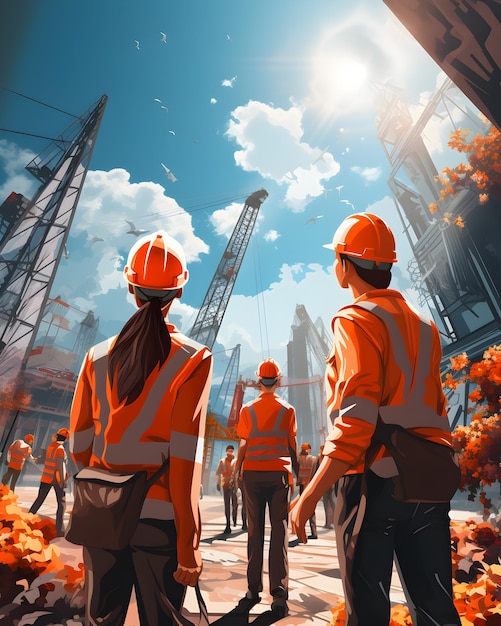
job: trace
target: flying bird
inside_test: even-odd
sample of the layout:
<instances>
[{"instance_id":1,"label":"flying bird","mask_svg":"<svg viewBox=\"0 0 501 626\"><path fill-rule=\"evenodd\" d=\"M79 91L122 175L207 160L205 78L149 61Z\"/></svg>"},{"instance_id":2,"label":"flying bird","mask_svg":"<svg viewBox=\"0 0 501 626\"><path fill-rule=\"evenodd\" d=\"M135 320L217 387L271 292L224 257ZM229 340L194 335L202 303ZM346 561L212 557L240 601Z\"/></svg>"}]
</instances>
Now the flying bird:
<instances>
[{"instance_id":1,"label":"flying bird","mask_svg":"<svg viewBox=\"0 0 501 626\"><path fill-rule=\"evenodd\" d=\"M136 49L138 49L139 51L140 47L140 42L137 40L135 40L135 45Z\"/></svg>"},{"instance_id":2,"label":"flying bird","mask_svg":"<svg viewBox=\"0 0 501 626\"><path fill-rule=\"evenodd\" d=\"M87 239L90 241L91 245L95 243L100 241L104 241L104 239L100 237L96 236L92 236L94 237Z\"/></svg>"},{"instance_id":3,"label":"flying bird","mask_svg":"<svg viewBox=\"0 0 501 626\"><path fill-rule=\"evenodd\" d=\"M312 163L312 165L313 165L320 161L320 160L325 162L324 156L327 152L329 148L329 146L328 145Z\"/></svg>"},{"instance_id":4,"label":"flying bird","mask_svg":"<svg viewBox=\"0 0 501 626\"><path fill-rule=\"evenodd\" d=\"M344 199L341 199L340 202L348 205L353 209L351 210L355 210L355 208L353 204L348 200Z\"/></svg>"},{"instance_id":5,"label":"flying bird","mask_svg":"<svg viewBox=\"0 0 501 626\"><path fill-rule=\"evenodd\" d=\"M233 88L233 84L235 81L237 77L238 76L234 76L230 79L224 79L221 83L222 86L224 87L228 87Z\"/></svg>"},{"instance_id":6,"label":"flying bird","mask_svg":"<svg viewBox=\"0 0 501 626\"><path fill-rule=\"evenodd\" d=\"M166 41L166 37L167 37L165 33L161 32L160 31L161 37L161 42L167 43Z\"/></svg>"},{"instance_id":7,"label":"flying bird","mask_svg":"<svg viewBox=\"0 0 501 626\"><path fill-rule=\"evenodd\" d=\"M137 237L142 234L148 232L147 230L141 229L137 229L134 223L128 220L124 220L129 224L130 229L131 230L127 231L127 234L131 234Z\"/></svg>"},{"instance_id":8,"label":"flying bird","mask_svg":"<svg viewBox=\"0 0 501 626\"><path fill-rule=\"evenodd\" d=\"M161 105L162 101L162 100L158 98L155 98L154 101L160 103Z\"/></svg>"},{"instance_id":9,"label":"flying bird","mask_svg":"<svg viewBox=\"0 0 501 626\"><path fill-rule=\"evenodd\" d=\"M67 261L69 258L69 254L66 244L64 244L64 256Z\"/></svg>"},{"instance_id":10,"label":"flying bird","mask_svg":"<svg viewBox=\"0 0 501 626\"><path fill-rule=\"evenodd\" d=\"M169 168L162 163L161 164L164 169L167 176L170 181L175 182L177 181L177 179Z\"/></svg>"},{"instance_id":11,"label":"flying bird","mask_svg":"<svg viewBox=\"0 0 501 626\"><path fill-rule=\"evenodd\" d=\"M231 41L231 38L229 34L227 34L226 37L227 41Z\"/></svg>"},{"instance_id":12,"label":"flying bird","mask_svg":"<svg viewBox=\"0 0 501 626\"><path fill-rule=\"evenodd\" d=\"M160 108L164 109L167 113L168 111L168 107L164 105L160 105L162 106Z\"/></svg>"},{"instance_id":13,"label":"flying bird","mask_svg":"<svg viewBox=\"0 0 501 626\"><path fill-rule=\"evenodd\" d=\"M319 218L320 220L323 216L324 215L319 215L315 217L312 217L304 223L307 224L311 222L316 223Z\"/></svg>"},{"instance_id":14,"label":"flying bird","mask_svg":"<svg viewBox=\"0 0 501 626\"><path fill-rule=\"evenodd\" d=\"M298 178L296 174L291 170L289 170L289 172L285 174L285 177L290 180L297 181L298 181Z\"/></svg>"},{"instance_id":15,"label":"flying bird","mask_svg":"<svg viewBox=\"0 0 501 626\"><path fill-rule=\"evenodd\" d=\"M336 187L336 189L338 192L338 196L340 199L340 192L343 187L344 187L344 185L340 185Z\"/></svg>"},{"instance_id":16,"label":"flying bird","mask_svg":"<svg viewBox=\"0 0 501 626\"><path fill-rule=\"evenodd\" d=\"M176 135L175 131L171 130L167 131L174 136Z\"/></svg>"}]
</instances>

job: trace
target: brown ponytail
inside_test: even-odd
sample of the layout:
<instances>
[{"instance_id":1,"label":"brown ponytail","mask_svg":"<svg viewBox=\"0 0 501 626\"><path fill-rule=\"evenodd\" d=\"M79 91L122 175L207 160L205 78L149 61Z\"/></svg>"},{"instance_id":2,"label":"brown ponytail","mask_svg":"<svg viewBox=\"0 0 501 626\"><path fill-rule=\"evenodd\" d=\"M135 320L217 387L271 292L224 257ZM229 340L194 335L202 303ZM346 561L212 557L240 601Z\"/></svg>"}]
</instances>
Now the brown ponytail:
<instances>
[{"instance_id":1,"label":"brown ponytail","mask_svg":"<svg viewBox=\"0 0 501 626\"><path fill-rule=\"evenodd\" d=\"M126 400L126 405L135 401L140 395L144 387L144 383L156 366L161 367L168 357L171 347L171 339L162 314L162 307L160 298L153 298L142 305L134 315L126 322L109 354L108 363L108 375L112 388L116 376L117 391L120 403Z\"/></svg>"}]
</instances>

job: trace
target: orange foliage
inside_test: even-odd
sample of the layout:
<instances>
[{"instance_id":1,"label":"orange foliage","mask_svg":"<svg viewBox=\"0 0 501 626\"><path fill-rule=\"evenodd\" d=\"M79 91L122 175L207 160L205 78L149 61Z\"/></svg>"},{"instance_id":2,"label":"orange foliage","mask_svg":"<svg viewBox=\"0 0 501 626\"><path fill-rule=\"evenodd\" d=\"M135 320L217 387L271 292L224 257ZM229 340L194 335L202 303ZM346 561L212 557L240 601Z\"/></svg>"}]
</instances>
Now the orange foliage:
<instances>
[{"instance_id":1,"label":"orange foliage","mask_svg":"<svg viewBox=\"0 0 501 626\"><path fill-rule=\"evenodd\" d=\"M17 504L17 496L6 486L0 485L0 607L10 603L25 588L26 584L30 585L41 575L52 574L54 580L60 580L66 593L72 594L83 584L83 563L77 570L61 561L58 547L50 543L56 536L55 522L50 519L42 519L37 515L24 512ZM46 581L39 588L40 594L51 591L55 585Z\"/></svg>"},{"instance_id":2,"label":"orange foliage","mask_svg":"<svg viewBox=\"0 0 501 626\"><path fill-rule=\"evenodd\" d=\"M437 178L442 186L439 201L428 205L431 213L437 212L439 203L451 196L455 196L464 189L477 189L479 193L478 198L480 204L484 204L490 197L501 198L501 163L499 156L501 152L501 133L496 127L492 126L486 135L477 134L469 141L469 129L459 129L451 133L448 145L451 148L467 155L468 160L467 164L462 163L454 168L445 168ZM459 217L452 219L450 214L445 214L443 219L446 223L464 227L463 219Z\"/></svg>"}]
</instances>

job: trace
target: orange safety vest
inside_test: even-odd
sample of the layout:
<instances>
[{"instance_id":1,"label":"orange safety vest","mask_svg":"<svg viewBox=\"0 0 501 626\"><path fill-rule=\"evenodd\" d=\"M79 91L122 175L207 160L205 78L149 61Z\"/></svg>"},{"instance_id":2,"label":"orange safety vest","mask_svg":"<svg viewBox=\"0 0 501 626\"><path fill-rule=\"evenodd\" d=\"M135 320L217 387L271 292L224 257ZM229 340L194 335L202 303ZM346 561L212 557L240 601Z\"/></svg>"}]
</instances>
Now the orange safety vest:
<instances>
[{"instance_id":1,"label":"orange safety vest","mask_svg":"<svg viewBox=\"0 0 501 626\"><path fill-rule=\"evenodd\" d=\"M299 485L300 484L307 486L311 479L317 458L309 454L307 455L301 454L298 456L299 466L299 473L297 481Z\"/></svg>"},{"instance_id":2,"label":"orange safety vest","mask_svg":"<svg viewBox=\"0 0 501 626\"><path fill-rule=\"evenodd\" d=\"M291 459L288 445L289 439L296 436L296 418L294 408L275 394L263 393L257 398L242 407L237 428L237 435L247 441L247 449L242 470L273 471L288 471L291 475Z\"/></svg>"},{"instance_id":3,"label":"orange safety vest","mask_svg":"<svg viewBox=\"0 0 501 626\"><path fill-rule=\"evenodd\" d=\"M184 567L193 567L193 548L199 545L200 531L198 504L204 445L205 424L212 369L212 355L208 348L183 335L172 325L168 324L172 344L168 358L161 368L153 371L145 382L143 391L135 401L127 405L119 402L116 390L111 388L107 374L108 354L116 338L112 338L97 345L89 350L83 363L76 387L70 415L70 451L78 469L88 466L127 472L147 470L150 475L170 456L170 467L149 489L141 514L142 518L175 519L178 538L178 560Z\"/></svg>"},{"instance_id":4,"label":"orange safety vest","mask_svg":"<svg viewBox=\"0 0 501 626\"><path fill-rule=\"evenodd\" d=\"M333 428L325 443L324 454L349 463L351 467L347 473L363 472L365 452L369 446L379 415L385 423L399 424L428 439L451 446L450 429L440 375L441 346L438 331L432 322L421 317L398 291L386 289L370 291L356 299L353 304L342 308L333 320L334 346L327 360L326 381L328 411L333 422ZM370 467L379 475L387 478L398 473L393 460L383 447Z\"/></svg>"},{"instance_id":5,"label":"orange safety vest","mask_svg":"<svg viewBox=\"0 0 501 626\"><path fill-rule=\"evenodd\" d=\"M10 458L8 465L8 469L18 470L22 470L26 459L31 455L32 451L31 446L22 440L15 440L9 448L9 452Z\"/></svg>"},{"instance_id":6,"label":"orange safety vest","mask_svg":"<svg viewBox=\"0 0 501 626\"><path fill-rule=\"evenodd\" d=\"M61 478L58 465L58 459L62 459L63 463L63 470L66 474L65 468L66 462L66 453L62 443L57 441L55 441L50 443L47 449L44 467L41 479L41 482L49 484L55 481L61 484Z\"/></svg>"},{"instance_id":7,"label":"orange safety vest","mask_svg":"<svg viewBox=\"0 0 501 626\"><path fill-rule=\"evenodd\" d=\"M224 458L219 461L218 467L216 471L216 475L221 476L221 485L224 487L233 485L233 471L235 460L230 461L226 458Z\"/></svg>"}]
</instances>

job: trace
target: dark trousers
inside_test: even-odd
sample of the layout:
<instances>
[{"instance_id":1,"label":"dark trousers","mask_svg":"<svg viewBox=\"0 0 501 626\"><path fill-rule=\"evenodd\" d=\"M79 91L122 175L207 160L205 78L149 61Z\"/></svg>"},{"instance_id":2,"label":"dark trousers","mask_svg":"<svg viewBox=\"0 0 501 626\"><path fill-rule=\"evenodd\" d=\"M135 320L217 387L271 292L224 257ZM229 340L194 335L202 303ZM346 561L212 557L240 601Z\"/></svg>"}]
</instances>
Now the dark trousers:
<instances>
[{"instance_id":1,"label":"dark trousers","mask_svg":"<svg viewBox=\"0 0 501 626\"><path fill-rule=\"evenodd\" d=\"M21 471L13 468L9 467L6 472L2 478L2 482L4 485L8 485L10 480L10 489L14 492L16 484L19 478Z\"/></svg>"},{"instance_id":2,"label":"dark trousers","mask_svg":"<svg viewBox=\"0 0 501 626\"><path fill-rule=\"evenodd\" d=\"M249 590L254 596L263 590L263 558L265 527L265 512L268 505L271 529L268 563L271 594L283 592L287 596L288 588L288 495L289 488L287 473L278 471L253 471L245 470L243 474L243 485L245 492L248 528L248 542L247 546L248 560L247 577Z\"/></svg>"},{"instance_id":3,"label":"dark trousers","mask_svg":"<svg viewBox=\"0 0 501 626\"><path fill-rule=\"evenodd\" d=\"M316 514L315 510L309 520L310 529L311 531L311 535L315 537L317 536ZM299 494L301 495L305 489L305 485L301 484L299 484Z\"/></svg>"},{"instance_id":4,"label":"dark trousers","mask_svg":"<svg viewBox=\"0 0 501 626\"><path fill-rule=\"evenodd\" d=\"M173 520L155 520L149 519L140 521L128 547L118 551L86 547L83 552L86 577L86 626L121 626L125 621L133 585L135 589L140 622L141 626L170 626L174 623L170 617L170 613L166 608L165 598L169 599L176 609L180 610L184 599L186 588L175 581L173 575L177 568L176 530Z\"/></svg>"},{"instance_id":5,"label":"dark trousers","mask_svg":"<svg viewBox=\"0 0 501 626\"><path fill-rule=\"evenodd\" d=\"M61 487L55 480L51 483L40 482L39 492L35 501L32 505L29 511L31 513L37 513L37 512L44 502L51 488L54 488L57 501L56 524L56 531L59 536L63 533L63 520L65 505L65 492L63 487Z\"/></svg>"},{"instance_id":6,"label":"dark trousers","mask_svg":"<svg viewBox=\"0 0 501 626\"><path fill-rule=\"evenodd\" d=\"M395 559L413 621L415 626L462 626L452 599L452 576L449 503L411 503L399 502L393 498L393 480L381 478L369 471L367 475L366 502L361 493L362 475L344 476L337 484L336 516L335 523L338 554L345 592L347 614L346 626L388 626L390 619L390 606L389 593L393 563ZM359 510L360 502L365 503L365 513Z\"/></svg>"},{"instance_id":7,"label":"dark trousers","mask_svg":"<svg viewBox=\"0 0 501 626\"><path fill-rule=\"evenodd\" d=\"M237 498L236 489L231 485L227 486L223 485L223 494L225 511L226 523L227 527L230 527L230 522L232 518L233 524L236 525L237 515L238 502Z\"/></svg>"},{"instance_id":8,"label":"dark trousers","mask_svg":"<svg viewBox=\"0 0 501 626\"><path fill-rule=\"evenodd\" d=\"M330 487L327 491L322 498L323 502L325 517L325 521L324 528L332 528L334 523L334 510L335 506L334 495L334 487Z\"/></svg>"}]
</instances>

